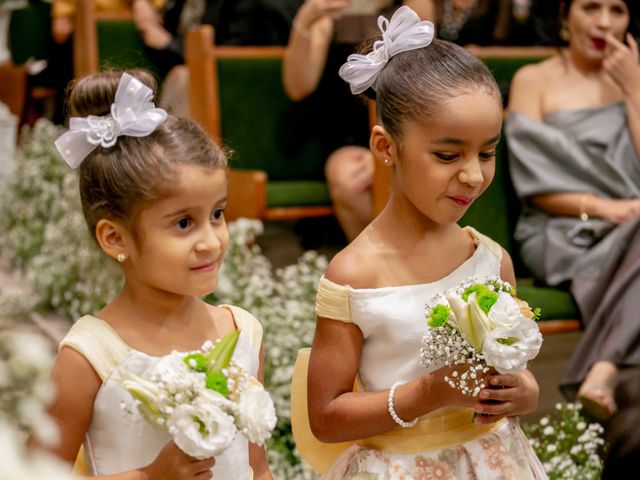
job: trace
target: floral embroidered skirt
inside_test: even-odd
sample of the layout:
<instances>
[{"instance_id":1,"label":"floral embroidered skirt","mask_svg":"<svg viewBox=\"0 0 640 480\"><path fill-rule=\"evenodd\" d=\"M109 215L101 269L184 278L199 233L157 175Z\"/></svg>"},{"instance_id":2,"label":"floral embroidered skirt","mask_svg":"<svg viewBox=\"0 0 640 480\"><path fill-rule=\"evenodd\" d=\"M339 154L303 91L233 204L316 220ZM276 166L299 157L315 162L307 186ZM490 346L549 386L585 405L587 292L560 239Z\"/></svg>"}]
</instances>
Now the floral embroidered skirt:
<instances>
[{"instance_id":1,"label":"floral embroidered skirt","mask_svg":"<svg viewBox=\"0 0 640 480\"><path fill-rule=\"evenodd\" d=\"M515 420L510 420L496 430L476 439L454 447L411 454L387 453L355 445L346 450L323 476L322 480L493 480L545 480L547 477L541 464Z\"/></svg>"}]
</instances>

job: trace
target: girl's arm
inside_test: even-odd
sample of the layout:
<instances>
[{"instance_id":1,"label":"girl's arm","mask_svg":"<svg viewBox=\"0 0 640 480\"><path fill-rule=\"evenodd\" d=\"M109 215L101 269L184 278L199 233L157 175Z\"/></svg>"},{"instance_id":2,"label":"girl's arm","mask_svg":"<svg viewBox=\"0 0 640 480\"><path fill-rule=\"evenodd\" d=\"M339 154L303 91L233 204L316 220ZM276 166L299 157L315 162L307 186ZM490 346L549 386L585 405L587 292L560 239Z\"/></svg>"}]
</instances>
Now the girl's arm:
<instances>
[{"instance_id":1,"label":"girl's arm","mask_svg":"<svg viewBox=\"0 0 640 480\"><path fill-rule=\"evenodd\" d=\"M370 392L353 392L363 341L361 332L355 325L324 318L318 318L309 364L308 379L308 406L310 425L313 433L319 440L329 443L360 439L387 432L398 425L390 416L387 404L389 390ZM399 386L394 394L394 406L397 414L403 421L410 421L445 405L474 406L475 399L450 388L442 378L451 374L451 368L443 368Z\"/></svg>"},{"instance_id":2,"label":"girl's arm","mask_svg":"<svg viewBox=\"0 0 640 480\"><path fill-rule=\"evenodd\" d=\"M51 374L56 391L55 399L48 409L48 413L56 423L60 434L60 440L56 446L48 449L52 453L71 464L75 462L80 447L91 422L95 398L103 382L88 361L77 351L69 347L64 347L58 355ZM185 480L210 478L205 474L214 465L214 460L197 460L188 456L178 449L173 442L169 442L163 449L153 463L143 468L106 476L86 477L93 479L116 480L168 480L174 478L180 478ZM34 440L30 439L30 444L35 444Z\"/></svg>"},{"instance_id":3,"label":"girl's arm","mask_svg":"<svg viewBox=\"0 0 640 480\"><path fill-rule=\"evenodd\" d=\"M293 21L293 26L285 54L283 65L283 80L285 91L292 100L300 100L312 93L317 88L324 69L333 33L334 15L349 4L349 0L308 0L302 4Z\"/></svg>"},{"instance_id":4,"label":"girl's arm","mask_svg":"<svg viewBox=\"0 0 640 480\"><path fill-rule=\"evenodd\" d=\"M253 470L255 480L271 480L272 478L268 463L264 446L261 446L251 443L249 445L249 459L250 465ZM264 381L264 354L263 347L261 346L259 355L260 359L258 374L258 379L263 385Z\"/></svg>"}]
</instances>

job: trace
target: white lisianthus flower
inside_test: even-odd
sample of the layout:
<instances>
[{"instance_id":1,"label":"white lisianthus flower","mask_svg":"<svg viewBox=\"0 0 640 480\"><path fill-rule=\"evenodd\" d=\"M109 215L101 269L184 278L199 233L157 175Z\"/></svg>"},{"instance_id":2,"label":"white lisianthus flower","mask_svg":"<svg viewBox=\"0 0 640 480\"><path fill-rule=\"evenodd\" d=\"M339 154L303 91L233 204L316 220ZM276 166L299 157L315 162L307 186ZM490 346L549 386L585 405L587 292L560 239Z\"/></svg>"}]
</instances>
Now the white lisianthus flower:
<instances>
[{"instance_id":1,"label":"white lisianthus flower","mask_svg":"<svg viewBox=\"0 0 640 480\"><path fill-rule=\"evenodd\" d=\"M250 442L261 445L271 436L271 432L277 423L277 419L274 404L268 392L255 379L251 378L247 383L241 393L237 408L237 417L238 427Z\"/></svg>"},{"instance_id":2,"label":"white lisianthus flower","mask_svg":"<svg viewBox=\"0 0 640 480\"><path fill-rule=\"evenodd\" d=\"M499 291L497 301L491 308L488 313L488 318L491 323L491 328L508 327L513 327L519 324L523 319L520 307L518 303L514 297L508 293L503 291Z\"/></svg>"},{"instance_id":3,"label":"white lisianthus flower","mask_svg":"<svg viewBox=\"0 0 640 480\"><path fill-rule=\"evenodd\" d=\"M183 404L176 407L167 422L168 430L177 446L184 452L195 458L202 459L214 457L225 451L231 444L237 431L234 423L234 419L215 405L194 403L195 404Z\"/></svg>"},{"instance_id":4,"label":"white lisianthus flower","mask_svg":"<svg viewBox=\"0 0 640 480\"><path fill-rule=\"evenodd\" d=\"M526 367L527 361L534 358L538 353L542 344L542 338L538 326L535 321L527 320L523 320L518 325L508 328L507 327L497 328L488 333L485 339L483 352L488 365L495 367L499 373L505 373L523 371Z\"/></svg>"}]
</instances>

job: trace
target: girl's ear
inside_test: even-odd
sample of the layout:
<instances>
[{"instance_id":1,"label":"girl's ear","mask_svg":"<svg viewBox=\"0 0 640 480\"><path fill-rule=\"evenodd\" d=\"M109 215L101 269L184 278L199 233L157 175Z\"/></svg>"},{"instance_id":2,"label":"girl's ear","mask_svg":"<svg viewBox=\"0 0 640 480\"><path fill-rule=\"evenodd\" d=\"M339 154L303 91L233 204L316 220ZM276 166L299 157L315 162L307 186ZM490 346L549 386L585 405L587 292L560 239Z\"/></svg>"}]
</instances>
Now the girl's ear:
<instances>
[{"instance_id":1,"label":"girl's ear","mask_svg":"<svg viewBox=\"0 0 640 480\"><path fill-rule=\"evenodd\" d=\"M96 239L102 250L108 255L114 258L127 258L129 255L130 244L129 237L126 230L119 223L106 219L100 219L96 226Z\"/></svg>"},{"instance_id":2,"label":"girl's ear","mask_svg":"<svg viewBox=\"0 0 640 480\"><path fill-rule=\"evenodd\" d=\"M381 125L375 125L372 129L370 140L370 148L376 160L381 162L386 166L391 166L398 160L398 150L395 142L389 133Z\"/></svg>"}]
</instances>

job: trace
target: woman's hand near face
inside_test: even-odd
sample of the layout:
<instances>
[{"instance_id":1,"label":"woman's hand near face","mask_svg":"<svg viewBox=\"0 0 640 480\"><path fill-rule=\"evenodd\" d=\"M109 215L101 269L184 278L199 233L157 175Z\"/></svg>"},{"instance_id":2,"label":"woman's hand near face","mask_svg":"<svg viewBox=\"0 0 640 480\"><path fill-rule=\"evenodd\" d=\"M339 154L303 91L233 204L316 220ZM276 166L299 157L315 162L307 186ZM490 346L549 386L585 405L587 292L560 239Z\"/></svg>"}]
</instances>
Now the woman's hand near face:
<instances>
[{"instance_id":1,"label":"woman's hand near face","mask_svg":"<svg viewBox=\"0 0 640 480\"><path fill-rule=\"evenodd\" d=\"M301 7L296 17L296 21L300 27L310 31L319 20L323 20L332 26L334 18L339 17L340 13L350 2L350 0L307 0Z\"/></svg>"},{"instance_id":2,"label":"woman's hand near face","mask_svg":"<svg viewBox=\"0 0 640 480\"><path fill-rule=\"evenodd\" d=\"M607 44L605 50L606 55L603 64L603 69L621 89L626 96L633 92L637 92L640 87L640 57L638 44L630 33L627 33L626 38L627 45L616 38L612 34L608 34L605 39Z\"/></svg>"}]
</instances>

